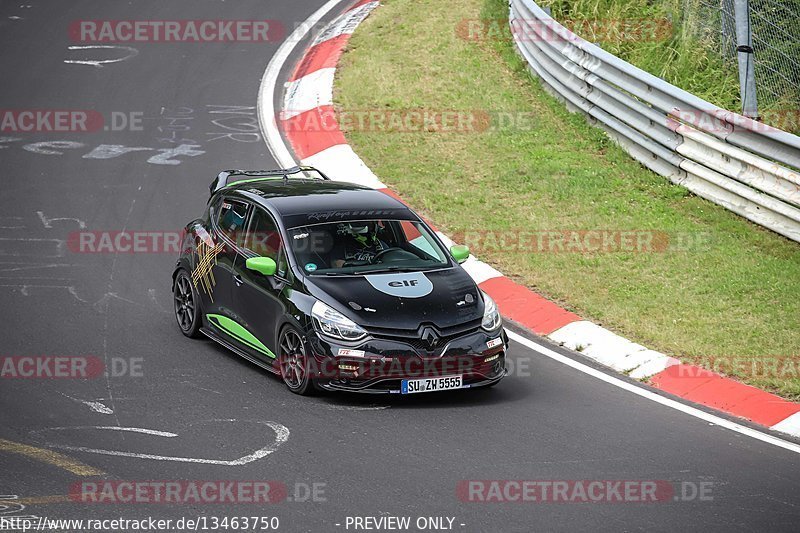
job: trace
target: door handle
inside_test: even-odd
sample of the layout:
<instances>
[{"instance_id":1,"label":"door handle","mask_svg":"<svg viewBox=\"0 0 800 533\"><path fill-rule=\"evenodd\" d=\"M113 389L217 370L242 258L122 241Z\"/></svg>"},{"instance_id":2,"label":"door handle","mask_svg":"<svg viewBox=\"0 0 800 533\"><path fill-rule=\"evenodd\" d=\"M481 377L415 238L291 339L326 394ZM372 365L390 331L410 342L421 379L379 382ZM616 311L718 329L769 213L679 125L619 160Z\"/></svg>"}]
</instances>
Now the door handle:
<instances>
[{"instance_id":1,"label":"door handle","mask_svg":"<svg viewBox=\"0 0 800 533\"><path fill-rule=\"evenodd\" d=\"M241 286L243 283L243 278L239 275L237 274L233 276L234 281L237 286Z\"/></svg>"}]
</instances>

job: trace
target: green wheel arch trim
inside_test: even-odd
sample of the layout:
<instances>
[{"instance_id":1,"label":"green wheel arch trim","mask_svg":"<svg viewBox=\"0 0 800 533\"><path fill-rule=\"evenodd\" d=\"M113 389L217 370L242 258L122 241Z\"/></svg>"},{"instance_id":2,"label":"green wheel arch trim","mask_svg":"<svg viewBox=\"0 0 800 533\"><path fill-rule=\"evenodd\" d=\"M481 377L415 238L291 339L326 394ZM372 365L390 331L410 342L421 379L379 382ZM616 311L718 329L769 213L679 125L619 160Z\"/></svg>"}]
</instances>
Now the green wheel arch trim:
<instances>
[{"instance_id":1,"label":"green wheel arch trim","mask_svg":"<svg viewBox=\"0 0 800 533\"><path fill-rule=\"evenodd\" d=\"M212 314L205 315L210 321L241 342L254 349L272 358L276 358L275 354L256 338L252 333L235 321L222 315Z\"/></svg>"}]
</instances>

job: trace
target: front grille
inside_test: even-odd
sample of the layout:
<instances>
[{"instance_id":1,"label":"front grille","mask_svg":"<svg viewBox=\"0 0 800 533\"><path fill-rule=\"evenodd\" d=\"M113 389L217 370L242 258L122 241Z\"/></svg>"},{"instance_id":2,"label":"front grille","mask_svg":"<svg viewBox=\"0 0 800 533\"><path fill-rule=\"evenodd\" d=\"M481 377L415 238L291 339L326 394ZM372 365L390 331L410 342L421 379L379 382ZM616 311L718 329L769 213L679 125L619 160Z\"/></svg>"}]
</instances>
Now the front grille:
<instances>
[{"instance_id":1,"label":"front grille","mask_svg":"<svg viewBox=\"0 0 800 533\"><path fill-rule=\"evenodd\" d=\"M410 344L416 350L424 352L437 352L443 349L449 342L475 330L479 328L482 320L478 319L469 322L446 328L438 328L434 325L429 323L425 323L415 330L405 329L379 328L371 328L367 331L375 338ZM430 344L423 336L429 331L435 332L437 338L434 344Z\"/></svg>"},{"instance_id":2,"label":"front grille","mask_svg":"<svg viewBox=\"0 0 800 533\"><path fill-rule=\"evenodd\" d=\"M418 351L438 351L442 349L452 340L458 337L458 335L447 337L438 337L437 341L432 345L421 339L417 338L412 338L405 341Z\"/></svg>"}]
</instances>

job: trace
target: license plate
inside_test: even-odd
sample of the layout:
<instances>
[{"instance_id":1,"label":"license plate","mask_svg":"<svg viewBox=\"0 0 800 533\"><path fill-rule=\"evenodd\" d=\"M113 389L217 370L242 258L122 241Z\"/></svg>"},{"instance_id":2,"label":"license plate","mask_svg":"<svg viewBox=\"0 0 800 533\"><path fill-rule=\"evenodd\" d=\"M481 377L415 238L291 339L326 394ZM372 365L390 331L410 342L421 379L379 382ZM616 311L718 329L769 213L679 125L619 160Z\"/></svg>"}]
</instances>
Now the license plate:
<instances>
[{"instance_id":1,"label":"license plate","mask_svg":"<svg viewBox=\"0 0 800 533\"><path fill-rule=\"evenodd\" d=\"M427 392L432 392L457 389L463 388L462 375L456 376L448 376L433 378L407 380L403 380L401 386L401 394L409 394Z\"/></svg>"}]
</instances>

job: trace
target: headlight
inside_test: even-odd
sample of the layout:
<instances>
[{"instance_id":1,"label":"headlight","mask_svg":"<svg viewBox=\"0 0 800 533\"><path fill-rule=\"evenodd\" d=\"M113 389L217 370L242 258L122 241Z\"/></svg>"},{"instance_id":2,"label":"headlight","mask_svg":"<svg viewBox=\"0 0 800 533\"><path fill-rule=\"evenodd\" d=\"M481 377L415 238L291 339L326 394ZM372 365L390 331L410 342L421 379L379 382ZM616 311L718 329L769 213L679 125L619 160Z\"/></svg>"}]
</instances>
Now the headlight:
<instances>
[{"instance_id":1,"label":"headlight","mask_svg":"<svg viewBox=\"0 0 800 533\"><path fill-rule=\"evenodd\" d=\"M354 341L362 338L367 335L366 331L349 319L343 315L320 301L317 301L312 308L312 315L315 325L319 331L326 335L331 337L348 341Z\"/></svg>"},{"instance_id":2,"label":"headlight","mask_svg":"<svg viewBox=\"0 0 800 533\"><path fill-rule=\"evenodd\" d=\"M485 307L482 323L482 328L488 331L493 331L499 328L502 322L502 320L496 305L492 298L487 293L483 292Z\"/></svg>"}]
</instances>

